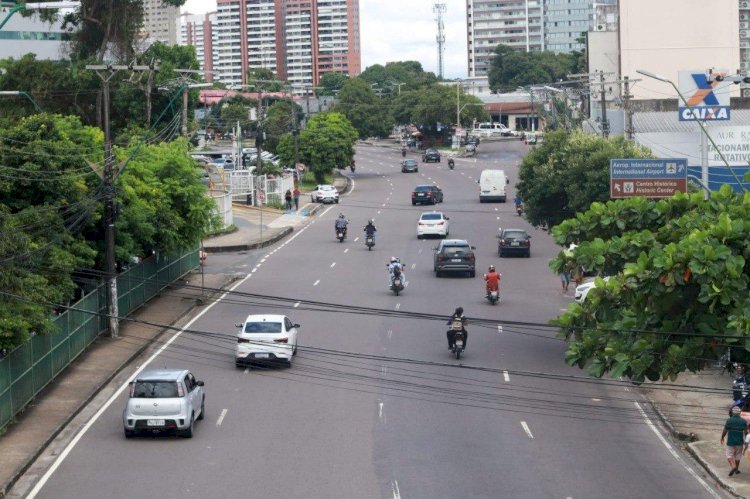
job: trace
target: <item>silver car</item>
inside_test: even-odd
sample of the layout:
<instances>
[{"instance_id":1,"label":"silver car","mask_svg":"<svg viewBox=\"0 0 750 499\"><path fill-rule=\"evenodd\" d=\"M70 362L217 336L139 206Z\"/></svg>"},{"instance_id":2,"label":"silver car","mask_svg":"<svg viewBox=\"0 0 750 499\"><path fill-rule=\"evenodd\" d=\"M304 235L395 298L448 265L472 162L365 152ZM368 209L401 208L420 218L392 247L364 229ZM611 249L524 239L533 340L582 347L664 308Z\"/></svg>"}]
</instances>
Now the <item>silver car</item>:
<instances>
[{"instance_id":1,"label":"silver car","mask_svg":"<svg viewBox=\"0 0 750 499\"><path fill-rule=\"evenodd\" d=\"M142 432L153 433L173 433L188 438L193 436L194 421L204 419L205 398L203 381L197 381L191 371L178 369L156 369L143 371L130 385L129 397L123 415L124 434L128 439Z\"/></svg>"}]
</instances>

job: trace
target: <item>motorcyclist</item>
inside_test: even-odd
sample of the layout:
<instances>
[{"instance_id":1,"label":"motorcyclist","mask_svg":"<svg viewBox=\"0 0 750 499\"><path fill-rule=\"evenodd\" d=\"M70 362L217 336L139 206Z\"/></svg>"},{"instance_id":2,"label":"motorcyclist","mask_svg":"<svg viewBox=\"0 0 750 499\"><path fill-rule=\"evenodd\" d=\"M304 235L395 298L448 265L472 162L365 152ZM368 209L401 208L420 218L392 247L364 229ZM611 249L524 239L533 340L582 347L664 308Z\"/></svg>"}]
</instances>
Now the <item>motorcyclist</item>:
<instances>
[{"instance_id":1,"label":"motorcyclist","mask_svg":"<svg viewBox=\"0 0 750 499\"><path fill-rule=\"evenodd\" d=\"M405 157L406 155L407 150L406 147L402 147L402 157Z\"/></svg>"},{"instance_id":2,"label":"motorcyclist","mask_svg":"<svg viewBox=\"0 0 750 499\"><path fill-rule=\"evenodd\" d=\"M464 336L464 345L463 349L465 349L467 344L468 334L464 326L468 324L468 320L464 314L462 307L458 307L448 320L446 324L450 325L452 327L446 332L449 346L449 350L453 350L455 342L455 334L460 330Z\"/></svg>"},{"instance_id":3,"label":"motorcyclist","mask_svg":"<svg viewBox=\"0 0 750 499\"><path fill-rule=\"evenodd\" d=\"M344 236L346 238L348 221L342 212L341 212L335 222L335 230L337 234L339 230L343 231Z\"/></svg>"},{"instance_id":4,"label":"motorcyclist","mask_svg":"<svg viewBox=\"0 0 750 499\"><path fill-rule=\"evenodd\" d=\"M377 229L374 224L374 220L370 219L367 224L364 228L364 231L367 237L371 237L375 240L375 234L377 231Z\"/></svg>"},{"instance_id":5,"label":"motorcyclist","mask_svg":"<svg viewBox=\"0 0 750 499\"><path fill-rule=\"evenodd\" d=\"M387 266L389 271L389 287L392 288L394 280L397 276L401 277L402 284L405 285L406 279L404 272L405 267L400 261L397 257L391 257L390 262Z\"/></svg>"},{"instance_id":6,"label":"motorcyclist","mask_svg":"<svg viewBox=\"0 0 750 499\"><path fill-rule=\"evenodd\" d=\"M486 293L489 297L491 291L497 291L499 294L499 287L501 279L501 275L496 270L494 265L490 265L486 274L484 274L484 279L486 283Z\"/></svg>"},{"instance_id":7,"label":"motorcyclist","mask_svg":"<svg viewBox=\"0 0 750 499\"><path fill-rule=\"evenodd\" d=\"M451 168L455 166L455 162L453 158L451 156L448 160L448 166Z\"/></svg>"},{"instance_id":8,"label":"motorcyclist","mask_svg":"<svg viewBox=\"0 0 750 499\"><path fill-rule=\"evenodd\" d=\"M354 158L353 160L352 158L350 165L350 169L353 173L355 171L355 167L356 167Z\"/></svg>"}]
</instances>

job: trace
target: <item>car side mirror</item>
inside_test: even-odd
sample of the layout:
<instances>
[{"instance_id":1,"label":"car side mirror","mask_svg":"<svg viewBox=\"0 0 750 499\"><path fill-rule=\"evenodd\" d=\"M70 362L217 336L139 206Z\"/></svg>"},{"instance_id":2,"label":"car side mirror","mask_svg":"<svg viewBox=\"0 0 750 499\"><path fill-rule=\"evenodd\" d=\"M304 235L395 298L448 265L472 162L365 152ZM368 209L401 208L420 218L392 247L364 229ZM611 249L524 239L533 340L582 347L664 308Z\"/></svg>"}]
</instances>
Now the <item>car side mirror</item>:
<instances>
[{"instance_id":1,"label":"car side mirror","mask_svg":"<svg viewBox=\"0 0 750 499\"><path fill-rule=\"evenodd\" d=\"M299 328L301 327L300 324L293 324L294 329L295 328Z\"/></svg>"},{"instance_id":2,"label":"car side mirror","mask_svg":"<svg viewBox=\"0 0 750 499\"><path fill-rule=\"evenodd\" d=\"M236 322L235 327L240 328L242 328L243 324L239 323L237 323Z\"/></svg>"},{"instance_id":3,"label":"car side mirror","mask_svg":"<svg viewBox=\"0 0 750 499\"><path fill-rule=\"evenodd\" d=\"M450 220L450 218L449 217L445 217L446 220Z\"/></svg>"},{"instance_id":4,"label":"car side mirror","mask_svg":"<svg viewBox=\"0 0 750 499\"><path fill-rule=\"evenodd\" d=\"M472 249L470 250L476 250L476 247L474 246L469 247Z\"/></svg>"},{"instance_id":5,"label":"car side mirror","mask_svg":"<svg viewBox=\"0 0 750 499\"><path fill-rule=\"evenodd\" d=\"M203 387L204 385L204 381L199 381L201 380L197 381L196 380L196 385L199 386Z\"/></svg>"}]
</instances>

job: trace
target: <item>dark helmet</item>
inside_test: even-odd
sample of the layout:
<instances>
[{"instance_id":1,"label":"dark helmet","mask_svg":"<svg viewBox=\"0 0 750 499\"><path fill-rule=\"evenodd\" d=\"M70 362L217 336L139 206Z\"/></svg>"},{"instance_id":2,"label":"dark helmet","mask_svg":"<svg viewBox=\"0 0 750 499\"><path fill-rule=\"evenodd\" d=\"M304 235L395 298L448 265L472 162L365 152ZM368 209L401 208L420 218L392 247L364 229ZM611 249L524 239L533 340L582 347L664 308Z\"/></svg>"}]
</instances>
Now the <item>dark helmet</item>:
<instances>
[{"instance_id":1,"label":"dark helmet","mask_svg":"<svg viewBox=\"0 0 750 499\"><path fill-rule=\"evenodd\" d=\"M457 307L455 311L455 315L459 315L457 316L463 315L463 311L464 311L463 307Z\"/></svg>"}]
</instances>

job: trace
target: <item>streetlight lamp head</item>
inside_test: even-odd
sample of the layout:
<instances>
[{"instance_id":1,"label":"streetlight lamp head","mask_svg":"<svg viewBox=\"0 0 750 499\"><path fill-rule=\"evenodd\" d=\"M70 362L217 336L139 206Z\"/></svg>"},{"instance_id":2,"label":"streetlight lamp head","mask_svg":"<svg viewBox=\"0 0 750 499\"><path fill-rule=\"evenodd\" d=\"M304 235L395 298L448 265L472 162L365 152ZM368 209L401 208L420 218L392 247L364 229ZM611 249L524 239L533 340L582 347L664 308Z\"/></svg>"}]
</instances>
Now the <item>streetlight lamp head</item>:
<instances>
[{"instance_id":1,"label":"streetlight lamp head","mask_svg":"<svg viewBox=\"0 0 750 499\"><path fill-rule=\"evenodd\" d=\"M670 83L670 80L665 77L645 70L639 69L637 69L636 72L645 76L661 81L665 82Z\"/></svg>"}]
</instances>

